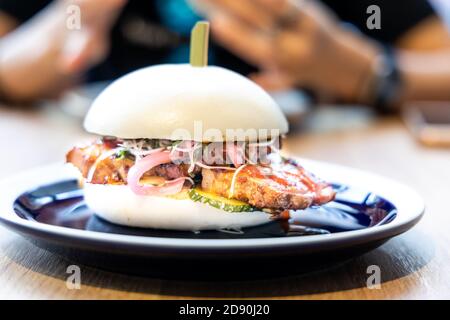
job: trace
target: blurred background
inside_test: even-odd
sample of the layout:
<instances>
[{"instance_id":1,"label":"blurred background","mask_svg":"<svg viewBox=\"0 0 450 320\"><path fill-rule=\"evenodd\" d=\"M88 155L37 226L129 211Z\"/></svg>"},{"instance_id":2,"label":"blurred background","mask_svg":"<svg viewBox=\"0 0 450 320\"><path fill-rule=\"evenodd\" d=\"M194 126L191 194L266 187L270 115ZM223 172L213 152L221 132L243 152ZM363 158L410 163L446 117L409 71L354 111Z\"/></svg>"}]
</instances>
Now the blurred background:
<instances>
[{"instance_id":1,"label":"blurred background","mask_svg":"<svg viewBox=\"0 0 450 320\"><path fill-rule=\"evenodd\" d=\"M35 166L63 160L64 154L73 144L92 138L82 129L82 120L91 102L102 89L115 79L138 68L161 63L188 63L190 32L197 20L211 21L210 64L226 67L251 78L271 93L289 119L291 131L286 144L288 151L300 156L310 157L390 173L392 162L400 166L409 159L416 159L414 165L430 167L437 163L448 163L450 139L450 0L350 0L344 1L318 0L20 0L0 0L0 143L9 154L1 161L0 177Z\"/></svg>"}]
</instances>

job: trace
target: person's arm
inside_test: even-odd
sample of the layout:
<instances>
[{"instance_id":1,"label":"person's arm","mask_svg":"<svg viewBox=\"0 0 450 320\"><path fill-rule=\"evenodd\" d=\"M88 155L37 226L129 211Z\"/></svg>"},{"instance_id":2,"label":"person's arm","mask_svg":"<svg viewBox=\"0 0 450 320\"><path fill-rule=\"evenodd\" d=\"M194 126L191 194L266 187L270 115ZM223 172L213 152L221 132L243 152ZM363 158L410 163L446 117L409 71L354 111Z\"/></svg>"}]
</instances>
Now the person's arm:
<instances>
[{"instance_id":1,"label":"person's arm","mask_svg":"<svg viewBox=\"0 0 450 320\"><path fill-rule=\"evenodd\" d=\"M440 18L433 16L416 26L399 38L396 43L399 68L403 76L404 86L404 91L402 97L402 101L420 100L450 100L450 38L448 28Z\"/></svg>"},{"instance_id":2,"label":"person's arm","mask_svg":"<svg viewBox=\"0 0 450 320\"><path fill-rule=\"evenodd\" d=\"M1 42L1 38L15 29L18 23L14 18L9 15L5 13L0 11L0 40ZM6 95L3 91L3 85L1 79L1 69L0 71L0 102L7 99Z\"/></svg>"},{"instance_id":3,"label":"person's arm","mask_svg":"<svg viewBox=\"0 0 450 320\"><path fill-rule=\"evenodd\" d=\"M435 15L432 15L411 28L401 35L394 43L395 47L402 50L408 50L420 52L431 52L450 48L450 43L449 28L441 18Z\"/></svg>"},{"instance_id":4,"label":"person's arm","mask_svg":"<svg viewBox=\"0 0 450 320\"><path fill-rule=\"evenodd\" d=\"M450 50L443 50L435 53L417 53L409 51L403 51L398 53L398 58L399 68L403 77L404 87L403 93L400 100L404 102L415 100L450 100Z\"/></svg>"}]
</instances>

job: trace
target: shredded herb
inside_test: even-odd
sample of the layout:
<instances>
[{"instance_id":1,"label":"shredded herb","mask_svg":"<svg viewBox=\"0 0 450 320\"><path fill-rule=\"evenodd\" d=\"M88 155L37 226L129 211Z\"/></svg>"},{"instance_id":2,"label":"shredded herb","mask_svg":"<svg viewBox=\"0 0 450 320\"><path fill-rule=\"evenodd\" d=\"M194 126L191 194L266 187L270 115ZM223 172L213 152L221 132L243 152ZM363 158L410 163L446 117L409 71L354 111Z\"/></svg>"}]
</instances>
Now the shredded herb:
<instances>
[{"instance_id":1,"label":"shredded herb","mask_svg":"<svg viewBox=\"0 0 450 320\"><path fill-rule=\"evenodd\" d=\"M123 149L119 151L116 154L116 158L119 159L123 160L124 159L131 156L132 154L127 150Z\"/></svg>"}]
</instances>

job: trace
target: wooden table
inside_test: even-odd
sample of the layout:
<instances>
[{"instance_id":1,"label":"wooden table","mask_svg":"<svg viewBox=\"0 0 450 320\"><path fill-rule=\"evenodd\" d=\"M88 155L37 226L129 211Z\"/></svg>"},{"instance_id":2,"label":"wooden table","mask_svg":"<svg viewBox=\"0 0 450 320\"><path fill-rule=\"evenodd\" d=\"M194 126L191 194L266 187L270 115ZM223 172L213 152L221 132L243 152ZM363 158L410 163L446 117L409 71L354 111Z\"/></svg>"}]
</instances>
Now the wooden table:
<instances>
[{"instance_id":1,"label":"wooden table","mask_svg":"<svg viewBox=\"0 0 450 320\"><path fill-rule=\"evenodd\" d=\"M0 298L53 299L147 299L210 298L278 298L301 299L369 299L450 298L450 211L448 205L450 194L450 150L429 149L416 144L399 119L369 120L364 116L356 117L340 113L332 114L323 111L316 119L307 120L311 129L304 133L296 132L288 138L285 146L293 155L329 161L382 174L403 182L415 188L426 199L427 209L425 217L413 230L388 242L380 248L335 269L299 276L295 276L274 280L217 283L209 282L172 281L134 277L110 273L82 266L82 290L68 290L65 283L67 267L70 263L50 253L35 247L20 237L0 227ZM0 108L0 146L3 153L0 168L0 177L16 173L28 168L62 160L65 152L75 142L87 137L80 128L80 123L68 118L56 110L16 111ZM381 266L382 285L380 290L366 289L367 267L374 264ZM325 123L338 124L338 128L330 129Z\"/></svg>"}]
</instances>

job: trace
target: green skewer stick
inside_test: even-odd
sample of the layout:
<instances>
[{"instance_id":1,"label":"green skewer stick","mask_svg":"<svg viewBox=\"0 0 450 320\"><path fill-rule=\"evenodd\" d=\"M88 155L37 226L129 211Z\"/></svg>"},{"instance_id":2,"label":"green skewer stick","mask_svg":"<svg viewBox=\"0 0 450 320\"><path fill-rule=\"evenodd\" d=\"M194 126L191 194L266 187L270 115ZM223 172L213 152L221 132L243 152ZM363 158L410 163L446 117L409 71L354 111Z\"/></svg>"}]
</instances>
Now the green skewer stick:
<instances>
[{"instance_id":1,"label":"green skewer stick","mask_svg":"<svg viewBox=\"0 0 450 320\"><path fill-rule=\"evenodd\" d=\"M208 57L209 35L209 22L203 21L197 22L192 30L191 37L190 60L190 64L194 67L206 67L208 64Z\"/></svg>"}]
</instances>

